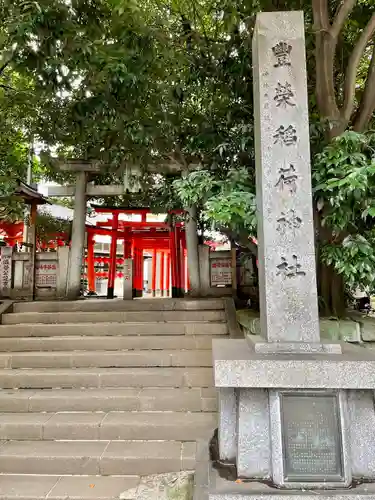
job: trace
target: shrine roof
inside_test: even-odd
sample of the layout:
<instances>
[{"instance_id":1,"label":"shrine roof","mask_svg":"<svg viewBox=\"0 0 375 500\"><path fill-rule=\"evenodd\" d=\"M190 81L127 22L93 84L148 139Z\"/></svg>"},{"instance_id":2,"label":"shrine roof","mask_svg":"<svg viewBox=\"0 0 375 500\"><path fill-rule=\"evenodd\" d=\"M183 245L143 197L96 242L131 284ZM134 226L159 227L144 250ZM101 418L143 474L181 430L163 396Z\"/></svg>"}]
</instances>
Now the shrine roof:
<instances>
[{"instance_id":1,"label":"shrine roof","mask_svg":"<svg viewBox=\"0 0 375 500\"><path fill-rule=\"evenodd\" d=\"M39 205L51 204L51 202L34 188L34 187L19 180L18 179L17 184L18 184L14 192L14 195L21 198L25 203L30 204L35 203Z\"/></svg>"}]
</instances>

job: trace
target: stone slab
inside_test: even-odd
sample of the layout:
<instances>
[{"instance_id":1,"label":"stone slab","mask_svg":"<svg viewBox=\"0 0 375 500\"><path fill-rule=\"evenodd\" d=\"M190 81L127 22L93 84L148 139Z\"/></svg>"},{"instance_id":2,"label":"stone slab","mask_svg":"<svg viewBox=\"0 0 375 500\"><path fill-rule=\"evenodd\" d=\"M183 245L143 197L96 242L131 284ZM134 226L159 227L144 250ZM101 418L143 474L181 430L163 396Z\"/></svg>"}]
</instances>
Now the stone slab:
<instances>
[{"instance_id":1,"label":"stone slab","mask_svg":"<svg viewBox=\"0 0 375 500\"><path fill-rule=\"evenodd\" d=\"M342 348L340 343L316 343L294 342L257 342L253 344L255 352L262 354L271 354L284 353L291 354L295 353L302 354L309 354L318 353L322 354L326 353L333 354L342 354Z\"/></svg>"},{"instance_id":2,"label":"stone slab","mask_svg":"<svg viewBox=\"0 0 375 500\"><path fill-rule=\"evenodd\" d=\"M237 398L235 390L231 388L221 388L219 391L219 412L218 416L219 420L218 430L219 446L220 459L233 461L236 457L237 445Z\"/></svg>"},{"instance_id":3,"label":"stone slab","mask_svg":"<svg viewBox=\"0 0 375 500\"><path fill-rule=\"evenodd\" d=\"M359 315L355 317L357 320L357 317L361 325L361 330L362 340L365 341L370 342L374 342L375 340L375 317Z\"/></svg>"},{"instance_id":4,"label":"stone slab","mask_svg":"<svg viewBox=\"0 0 375 500\"><path fill-rule=\"evenodd\" d=\"M164 473L182 470L182 448L180 442L172 441L120 441L110 443L101 457L100 462L100 472L102 475L119 474L130 474L143 475Z\"/></svg>"},{"instance_id":5,"label":"stone slab","mask_svg":"<svg viewBox=\"0 0 375 500\"><path fill-rule=\"evenodd\" d=\"M0 338L39 337L64 337L79 336L83 337L112 336L149 336L152 327L152 336L181 335L195 336L218 335L226 335L228 331L226 323L218 322L179 322L157 323L150 325L150 323L131 323L78 323L54 324L52 329L50 324L17 324L4 326L0 325Z\"/></svg>"},{"instance_id":6,"label":"stone slab","mask_svg":"<svg viewBox=\"0 0 375 500\"><path fill-rule=\"evenodd\" d=\"M237 421L238 444L237 453L237 471L239 477L264 478L268 478L271 473L271 456L269 414L270 416L268 391L261 389L240 389L239 394Z\"/></svg>"},{"instance_id":7,"label":"stone slab","mask_svg":"<svg viewBox=\"0 0 375 500\"><path fill-rule=\"evenodd\" d=\"M111 500L115 498L122 498L125 500L132 499L123 495L127 490L135 487L139 484L140 478L136 476L112 477L95 476L67 477L60 477L59 482L55 485L48 496L48 500L84 500L88 499L97 500Z\"/></svg>"},{"instance_id":8,"label":"stone slab","mask_svg":"<svg viewBox=\"0 0 375 500\"><path fill-rule=\"evenodd\" d=\"M330 354L260 354L251 349L246 340L228 339L213 339L214 378L216 387L261 388L266 388L345 389L375 389L375 352L344 344L342 355Z\"/></svg>"},{"instance_id":9,"label":"stone slab","mask_svg":"<svg viewBox=\"0 0 375 500\"><path fill-rule=\"evenodd\" d=\"M179 322L192 321L196 322L205 321L226 321L225 310L207 310L193 311L189 310L179 311L114 311L106 317L107 322L114 323L136 322L163 323L171 321L181 321ZM103 319L103 312L98 311L82 312L75 312L35 313L31 312L7 314L4 314L2 318L3 325L7 325L27 323L57 324L78 323L100 323Z\"/></svg>"},{"instance_id":10,"label":"stone slab","mask_svg":"<svg viewBox=\"0 0 375 500\"><path fill-rule=\"evenodd\" d=\"M229 481L219 477L218 473L212 466L209 460L208 452L206 451L204 456L198 458L195 480L194 500L271 500L310 500L375 500L375 483L365 484L360 485L353 489L321 490L308 491L306 490L282 490L271 487L265 483L253 481L248 482L240 480L235 481Z\"/></svg>"},{"instance_id":11,"label":"stone slab","mask_svg":"<svg viewBox=\"0 0 375 500\"><path fill-rule=\"evenodd\" d=\"M99 460L108 445L107 441L97 442L84 441L78 442L30 441L9 441L0 448L0 469L3 473L30 474L39 474L42 470L44 474L64 474L94 475L99 473Z\"/></svg>"},{"instance_id":12,"label":"stone slab","mask_svg":"<svg viewBox=\"0 0 375 500\"><path fill-rule=\"evenodd\" d=\"M31 390L25 389L15 390L11 389L0 390L0 412L8 413L39 412L84 412L134 411L163 411L186 412L197 412L204 411L213 412L217 410L215 390L202 388L174 388L164 387L162 388L123 388L115 389L111 388L95 389L53 389Z\"/></svg>"},{"instance_id":13,"label":"stone slab","mask_svg":"<svg viewBox=\"0 0 375 500\"><path fill-rule=\"evenodd\" d=\"M100 388L162 387L213 387L213 368L198 368L194 367L178 368L166 368L162 370L155 368L117 368L113 369L105 368L65 369L38 369L26 370L22 369L0 370L0 378L2 387L6 389L23 388L27 389L54 388L80 388L85 387Z\"/></svg>"},{"instance_id":14,"label":"stone slab","mask_svg":"<svg viewBox=\"0 0 375 500\"><path fill-rule=\"evenodd\" d=\"M192 441L207 438L212 434L217 425L217 418L216 414L197 412L198 413L172 412L163 411L159 412L109 412L100 423L99 439L106 440L169 440Z\"/></svg>"},{"instance_id":15,"label":"stone slab","mask_svg":"<svg viewBox=\"0 0 375 500\"><path fill-rule=\"evenodd\" d=\"M338 320L334 318L319 318L320 338L326 342L330 341L337 342L343 341L348 342L359 343L363 340L366 341L375 341L375 318L362 315L353 315L353 319L342 319ZM259 313L249 310L238 310L237 317L239 323L246 332L252 336L261 334Z\"/></svg>"},{"instance_id":16,"label":"stone slab","mask_svg":"<svg viewBox=\"0 0 375 500\"><path fill-rule=\"evenodd\" d=\"M158 335L138 336L134 335L124 336L102 336L92 337L79 335L67 337L41 337L11 338L0 338L0 352L41 352L46 351L50 352L57 351L105 351L140 350L156 350L160 351L165 350L206 350L211 349L213 336L205 335L198 336L176 335Z\"/></svg>"},{"instance_id":17,"label":"stone slab","mask_svg":"<svg viewBox=\"0 0 375 500\"><path fill-rule=\"evenodd\" d=\"M199 367L208 367L212 366L212 359L211 350L134 350L130 351L87 351L75 352L68 351L52 352L37 352L0 354L0 368L57 368L124 367L180 367L184 366Z\"/></svg>"},{"instance_id":18,"label":"stone slab","mask_svg":"<svg viewBox=\"0 0 375 500\"><path fill-rule=\"evenodd\" d=\"M13 313L34 312L95 312L99 310L103 312L108 311L148 311L183 310L224 310L224 299L168 299L158 298L158 300L151 299L133 300L125 300L120 299L106 300L94 298L74 301L54 301L32 302L24 302L14 303ZM6 312L0 309L0 313Z\"/></svg>"},{"instance_id":19,"label":"stone slab","mask_svg":"<svg viewBox=\"0 0 375 500\"><path fill-rule=\"evenodd\" d=\"M375 432L374 391L348 391L347 401L348 409L348 419L350 423L348 433L350 444L350 458L353 477L365 477L375 480Z\"/></svg>"},{"instance_id":20,"label":"stone slab","mask_svg":"<svg viewBox=\"0 0 375 500\"><path fill-rule=\"evenodd\" d=\"M34 499L38 498L42 499L46 498L48 494L60 479L60 476L40 476L18 475L0 475L0 499L10 499L25 500Z\"/></svg>"}]
</instances>

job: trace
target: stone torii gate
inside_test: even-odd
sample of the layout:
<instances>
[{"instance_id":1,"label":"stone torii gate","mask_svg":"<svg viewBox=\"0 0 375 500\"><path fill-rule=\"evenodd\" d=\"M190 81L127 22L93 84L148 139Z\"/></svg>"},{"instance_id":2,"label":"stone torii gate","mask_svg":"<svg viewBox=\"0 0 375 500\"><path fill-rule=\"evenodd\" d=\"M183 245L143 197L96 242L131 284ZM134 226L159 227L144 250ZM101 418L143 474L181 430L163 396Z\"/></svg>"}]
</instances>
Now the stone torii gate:
<instances>
[{"instance_id":1,"label":"stone torii gate","mask_svg":"<svg viewBox=\"0 0 375 500\"><path fill-rule=\"evenodd\" d=\"M99 161L77 160L67 160L64 162L59 162L58 167L61 171L68 172L74 172L76 175L76 184L68 186L56 186L48 188L48 196L53 197L70 197L74 196L74 212L70 254L68 266L67 289L67 297L73 299L77 298L80 294L81 278L81 269L84 250L87 196L107 197L122 196L126 191L133 192L138 192L140 188L139 178L137 172L131 167L127 168L124 178L124 184L114 185L95 185L88 183L89 176L100 174L103 166ZM193 266L189 264L189 256L198 255L197 241L196 230L196 221L194 217L189 217L186 224L186 230L187 236L186 240L188 260L188 272L191 283L199 282L198 260ZM194 278L197 273L198 279Z\"/></svg>"},{"instance_id":2,"label":"stone torii gate","mask_svg":"<svg viewBox=\"0 0 375 500\"><path fill-rule=\"evenodd\" d=\"M81 270L85 238L85 229L87 198L89 196L98 196L102 197L123 195L126 190L132 191L139 190L139 182L137 182L137 175L134 183L127 182L129 175L126 175L124 179L124 185L96 185L88 184L89 176L99 174L104 166L99 161L79 160L67 160L63 162L58 162L58 167L61 171L75 173L76 177L76 182L75 186L60 186L48 188L48 196L53 197L70 197L74 196L74 212L70 254L68 266L67 291L67 297L73 299L77 298L80 294L81 278Z\"/></svg>"}]
</instances>

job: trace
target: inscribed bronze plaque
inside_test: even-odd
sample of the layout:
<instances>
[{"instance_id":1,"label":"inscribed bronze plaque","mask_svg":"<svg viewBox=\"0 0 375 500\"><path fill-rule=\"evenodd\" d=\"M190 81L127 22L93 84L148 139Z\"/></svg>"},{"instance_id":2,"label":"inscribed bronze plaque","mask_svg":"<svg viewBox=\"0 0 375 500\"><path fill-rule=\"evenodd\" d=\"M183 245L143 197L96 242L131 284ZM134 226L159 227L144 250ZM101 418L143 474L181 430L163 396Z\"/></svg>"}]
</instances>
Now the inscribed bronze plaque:
<instances>
[{"instance_id":1,"label":"inscribed bronze plaque","mask_svg":"<svg viewBox=\"0 0 375 500\"><path fill-rule=\"evenodd\" d=\"M281 393L281 410L284 474L284 480L294 482L335 482L344 480L343 461L343 453L341 432L339 400L337 393Z\"/></svg>"}]
</instances>

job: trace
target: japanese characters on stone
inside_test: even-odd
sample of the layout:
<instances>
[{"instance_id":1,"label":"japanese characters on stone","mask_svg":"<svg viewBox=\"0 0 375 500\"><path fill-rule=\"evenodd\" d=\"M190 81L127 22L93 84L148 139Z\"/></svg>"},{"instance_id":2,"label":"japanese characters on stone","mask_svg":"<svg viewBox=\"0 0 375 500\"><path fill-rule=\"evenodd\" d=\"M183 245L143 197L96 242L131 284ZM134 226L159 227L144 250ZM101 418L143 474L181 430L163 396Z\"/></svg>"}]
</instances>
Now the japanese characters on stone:
<instances>
[{"instance_id":1,"label":"japanese characters on stone","mask_svg":"<svg viewBox=\"0 0 375 500\"><path fill-rule=\"evenodd\" d=\"M292 46L286 42L279 42L273 47L272 48L273 53L277 60L275 64L274 65L275 68L280 67L287 66L291 66L291 62L290 57L292 49Z\"/></svg>"},{"instance_id":2,"label":"japanese characters on stone","mask_svg":"<svg viewBox=\"0 0 375 500\"><path fill-rule=\"evenodd\" d=\"M291 209L287 211L282 211L278 219L277 220L278 224L277 229L279 231L283 231L286 229L297 229L301 226L302 222L302 218L298 216L295 210Z\"/></svg>"},{"instance_id":3,"label":"japanese characters on stone","mask_svg":"<svg viewBox=\"0 0 375 500\"><path fill-rule=\"evenodd\" d=\"M288 195L291 197L296 194L298 187L298 174L294 164L288 163L281 165L277 168L278 176L275 187L280 193ZM295 101L295 94L291 84L286 80L281 80L282 73L276 85L273 99L277 108L281 108L286 112L290 109L296 106ZM298 255L294 254L289 257L285 256L281 256L281 261L277 266L276 275L286 278L293 278L299 276L305 276L305 272L302 268ZM298 133L294 124L280 124L273 135L274 144L283 147L291 148L297 144L298 138ZM289 231L294 231L300 228L302 224L302 218L297 214L293 208L281 212L277 219L277 231L284 234ZM292 45L283 41L276 44L272 49L273 54L276 60L274 64L274 68L291 67L291 61Z\"/></svg>"}]
</instances>

